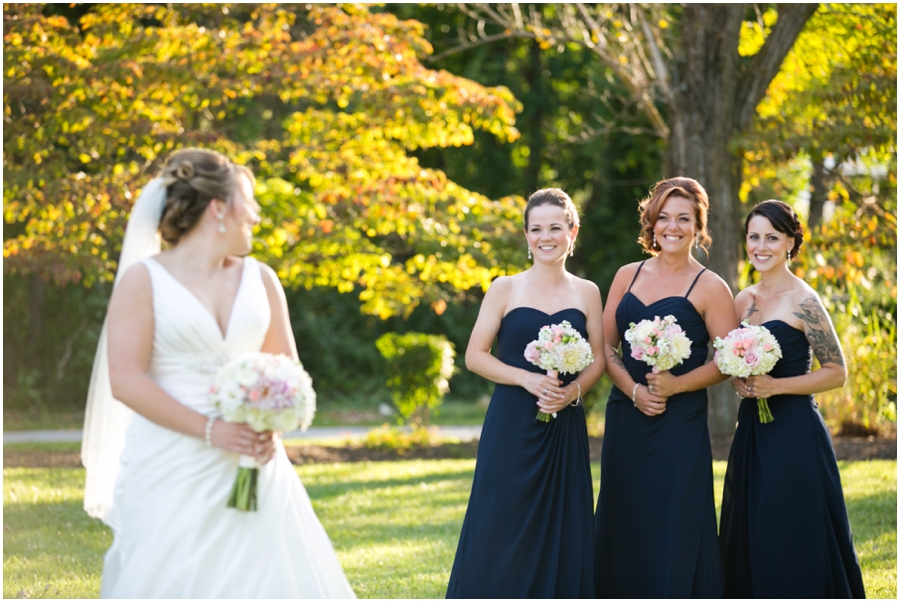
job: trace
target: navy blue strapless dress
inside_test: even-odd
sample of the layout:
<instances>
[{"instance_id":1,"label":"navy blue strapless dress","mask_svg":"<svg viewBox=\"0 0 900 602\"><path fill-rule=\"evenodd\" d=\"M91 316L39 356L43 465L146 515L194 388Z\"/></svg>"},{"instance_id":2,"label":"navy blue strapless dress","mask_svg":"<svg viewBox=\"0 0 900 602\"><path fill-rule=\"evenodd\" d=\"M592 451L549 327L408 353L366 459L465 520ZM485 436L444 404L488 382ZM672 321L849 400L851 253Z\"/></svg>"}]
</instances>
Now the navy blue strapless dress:
<instances>
[{"instance_id":1,"label":"navy blue strapless dress","mask_svg":"<svg viewBox=\"0 0 900 602\"><path fill-rule=\"evenodd\" d=\"M743 399L739 410L738 425L730 452L725 480L721 522L721 544L726 598L865 598L860 567L853 546L837 463L830 436L812 395L779 395L767 399L775 421L767 424L759 423L756 399ZM764 324L780 342L783 356L770 373L775 378L797 376L810 372L811 349L804 333L779 320L773 320Z\"/></svg>"},{"instance_id":2,"label":"navy blue strapless dress","mask_svg":"<svg viewBox=\"0 0 900 602\"><path fill-rule=\"evenodd\" d=\"M446 598L593 598L592 487L587 430L583 406L565 408L547 424L536 419L537 399L522 387L496 384L481 434L471 495L463 524ZM543 372L523 358L526 345L537 338L540 327L567 320L587 339L585 316L579 309L568 309L549 315L533 308L522 307L511 310L502 320L498 336L499 358L504 363L534 372ZM573 381L576 375L560 375L564 384Z\"/></svg>"},{"instance_id":3,"label":"navy blue strapless dress","mask_svg":"<svg viewBox=\"0 0 900 602\"><path fill-rule=\"evenodd\" d=\"M595 594L599 598L722 598L722 582L713 491L712 457L707 419L707 395L705 389L671 396L662 415L651 417L639 411L626 393L614 387L608 400L601 461L601 483L597 507L595 541ZM647 363L631 358L631 345L623 338L631 322L673 315L693 344L691 356L670 372L680 376L703 365L707 359L709 336L702 318L688 299L693 284L685 297L666 297L646 306L628 290L616 310L616 324L622 339L624 364L634 381L646 385L646 375L651 370Z\"/></svg>"}]
</instances>

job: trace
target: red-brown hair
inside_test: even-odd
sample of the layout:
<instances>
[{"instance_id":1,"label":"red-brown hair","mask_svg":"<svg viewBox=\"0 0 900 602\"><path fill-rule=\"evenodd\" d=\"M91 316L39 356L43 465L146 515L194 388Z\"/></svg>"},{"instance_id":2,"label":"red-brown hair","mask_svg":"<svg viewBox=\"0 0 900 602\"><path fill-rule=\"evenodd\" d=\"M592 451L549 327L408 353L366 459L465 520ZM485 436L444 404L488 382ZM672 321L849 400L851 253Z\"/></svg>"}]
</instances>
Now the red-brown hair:
<instances>
[{"instance_id":1,"label":"red-brown hair","mask_svg":"<svg viewBox=\"0 0 900 602\"><path fill-rule=\"evenodd\" d=\"M675 177L658 182L651 188L649 196L640 201L640 219L642 227L638 238L638 242L647 254L656 255L660 249L653 241L653 229L663 206L669 197L673 195L685 198L691 202L694 207L700 245L706 252L712 241L707 229L709 202L708 196L705 190L696 180L685 177Z\"/></svg>"}]
</instances>

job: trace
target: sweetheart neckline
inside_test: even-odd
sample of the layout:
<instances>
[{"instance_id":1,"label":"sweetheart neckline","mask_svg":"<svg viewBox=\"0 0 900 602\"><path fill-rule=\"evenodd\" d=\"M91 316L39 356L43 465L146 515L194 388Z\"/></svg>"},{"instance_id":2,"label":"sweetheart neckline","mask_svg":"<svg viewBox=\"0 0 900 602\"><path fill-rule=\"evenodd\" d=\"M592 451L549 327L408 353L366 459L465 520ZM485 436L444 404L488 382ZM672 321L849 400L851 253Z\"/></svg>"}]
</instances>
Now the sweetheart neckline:
<instances>
[{"instance_id":1,"label":"sweetheart neckline","mask_svg":"<svg viewBox=\"0 0 900 602\"><path fill-rule=\"evenodd\" d=\"M696 308L692 302L685 296L670 296L661 298L649 304L647 304L644 302L632 292L630 291L626 291L625 295L629 295L642 305L645 309L653 306L662 301L673 299L682 299L687 302L697 315L702 317L700 313Z\"/></svg>"},{"instance_id":2,"label":"sweetheart neckline","mask_svg":"<svg viewBox=\"0 0 900 602\"><path fill-rule=\"evenodd\" d=\"M539 309L533 307L527 306L519 306L512 309L505 314L502 319L504 319L512 313L517 310L525 309L529 309L543 314L548 317L552 317L564 312L572 310L579 312L582 316L586 318L586 314L581 310L577 308L571 307L562 309L552 313L549 313Z\"/></svg>"}]
</instances>

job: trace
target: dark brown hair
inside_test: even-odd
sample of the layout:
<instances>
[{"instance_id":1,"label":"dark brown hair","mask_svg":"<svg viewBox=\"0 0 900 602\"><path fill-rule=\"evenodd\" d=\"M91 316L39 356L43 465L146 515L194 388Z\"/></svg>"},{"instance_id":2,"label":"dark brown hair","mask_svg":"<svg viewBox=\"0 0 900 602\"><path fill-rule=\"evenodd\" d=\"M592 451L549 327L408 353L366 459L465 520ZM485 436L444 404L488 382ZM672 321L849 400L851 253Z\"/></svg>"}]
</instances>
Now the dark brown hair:
<instances>
[{"instance_id":1,"label":"dark brown hair","mask_svg":"<svg viewBox=\"0 0 900 602\"><path fill-rule=\"evenodd\" d=\"M170 244L177 244L181 237L194 228L199 221L211 200L217 199L229 204L239 183L238 174L245 174L254 183L252 172L246 167L233 164L227 157L217 152L203 149L189 148L177 151L171 156L162 171L161 176L167 192L167 199L159 224L159 231L163 240Z\"/></svg>"},{"instance_id":2,"label":"dark brown hair","mask_svg":"<svg viewBox=\"0 0 900 602\"><path fill-rule=\"evenodd\" d=\"M706 191L696 180L685 177L675 177L658 182L651 188L649 196L641 200L639 207L640 211L641 230L637 240L647 254L655 255L660 251L659 247L653 243L653 228L666 201L672 195L688 199L694 206L700 245L706 252L712 241L707 229L709 201Z\"/></svg>"},{"instance_id":3,"label":"dark brown hair","mask_svg":"<svg viewBox=\"0 0 900 602\"><path fill-rule=\"evenodd\" d=\"M579 226L579 217L577 209L574 203L568 195L560 189L556 188L548 188L539 190L530 195L526 204L524 215L525 229L527 230L529 222L528 218L530 210L535 207L548 204L560 207L564 210L567 224L570 230L575 226Z\"/></svg>"},{"instance_id":4,"label":"dark brown hair","mask_svg":"<svg viewBox=\"0 0 900 602\"><path fill-rule=\"evenodd\" d=\"M747 237L750 219L757 215L765 217L776 230L794 239L795 244L788 254L789 259L796 257L803 242L803 228L796 214L788 204L778 200L766 200L755 206L750 212L745 220L745 237Z\"/></svg>"}]
</instances>

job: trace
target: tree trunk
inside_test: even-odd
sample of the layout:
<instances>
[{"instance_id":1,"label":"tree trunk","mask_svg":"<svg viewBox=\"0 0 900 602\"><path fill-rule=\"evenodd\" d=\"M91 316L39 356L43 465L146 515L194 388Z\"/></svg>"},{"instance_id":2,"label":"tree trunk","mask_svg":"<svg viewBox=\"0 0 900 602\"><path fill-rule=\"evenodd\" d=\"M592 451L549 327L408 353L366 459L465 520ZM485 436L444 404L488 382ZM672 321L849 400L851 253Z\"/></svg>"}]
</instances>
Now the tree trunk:
<instances>
[{"instance_id":1,"label":"tree trunk","mask_svg":"<svg viewBox=\"0 0 900 602\"><path fill-rule=\"evenodd\" d=\"M526 80L530 88L528 95L532 102L528 103L530 107L530 115L522 122L526 124L530 155L526 175L526 197L540 188L540 169L543 161L544 141L542 130L543 115L542 110L544 103L543 99L544 67L543 52L538 41L532 41L529 50L529 65L526 72Z\"/></svg>"},{"instance_id":2,"label":"tree trunk","mask_svg":"<svg viewBox=\"0 0 900 602\"><path fill-rule=\"evenodd\" d=\"M28 326L28 367L32 369L38 368L41 362L40 353L40 341L44 332L44 320L47 291L47 281L36 273L31 275L31 285L30 306Z\"/></svg>"},{"instance_id":3,"label":"tree trunk","mask_svg":"<svg viewBox=\"0 0 900 602\"><path fill-rule=\"evenodd\" d=\"M812 230L820 224L822 219L824 206L826 199L826 184L825 180L826 176L824 160L820 153L816 153L812 157L813 174L811 180L811 190L809 202L808 224L808 229Z\"/></svg>"},{"instance_id":4,"label":"tree trunk","mask_svg":"<svg viewBox=\"0 0 900 602\"><path fill-rule=\"evenodd\" d=\"M709 228L713 241L708 258L701 251L698 259L727 282L733 292L737 292L741 208L738 194L741 170L740 159L729 145L735 133L734 113L738 79L737 72L739 57L736 46L744 10L742 6L690 4L684 8L684 22L690 25L691 34L684 36L682 55L685 59L677 75L674 109L670 118L671 129L666 177L685 176L696 179L706 190L710 198ZM737 398L728 383L710 389L710 431L714 438L728 437L733 433L737 412Z\"/></svg>"}]
</instances>

